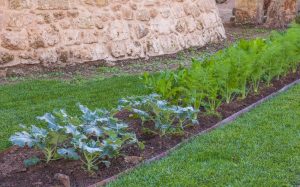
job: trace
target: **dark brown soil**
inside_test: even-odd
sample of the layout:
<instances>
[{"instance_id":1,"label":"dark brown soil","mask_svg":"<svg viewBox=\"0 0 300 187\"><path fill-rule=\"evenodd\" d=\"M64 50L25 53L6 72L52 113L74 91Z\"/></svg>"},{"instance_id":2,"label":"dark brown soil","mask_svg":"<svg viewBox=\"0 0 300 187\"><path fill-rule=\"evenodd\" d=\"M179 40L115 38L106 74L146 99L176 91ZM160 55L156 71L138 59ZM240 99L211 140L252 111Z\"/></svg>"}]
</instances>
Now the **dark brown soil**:
<instances>
[{"instance_id":1,"label":"dark brown soil","mask_svg":"<svg viewBox=\"0 0 300 187\"><path fill-rule=\"evenodd\" d=\"M84 170L80 161L71 161L61 160L53 161L49 164L43 163L26 169L23 164L23 160L35 156L41 156L40 152L26 148L21 148L13 147L1 153L0 154L0 187L20 186L24 187L31 186L43 186L43 187L59 185L58 181L54 179L54 174L59 173L64 174L69 176L71 180L71 185L80 187L90 185L110 177L132 167L138 163L126 162L124 156L119 157L111 160L111 167L107 168L103 165L99 165L99 170L96 174L91 175ZM252 104L261 99L280 89L286 85L300 78L300 70L296 73L291 73L279 80L274 80L270 87L263 86L261 89L259 94L250 93L246 99L242 100L237 98L229 104L222 104L218 111L222 117L208 116L203 114L199 115L200 126L187 128L183 136L161 138L153 135L146 135L141 132L139 120L128 120L131 130L135 131L139 139L145 143L145 149L143 150L138 149L137 146L131 146L127 147L122 150L123 155L142 157L143 160L151 158L175 146L183 140L208 128L214 125L218 122L227 117ZM122 112L116 117L126 119L129 114L128 112Z\"/></svg>"}]
</instances>

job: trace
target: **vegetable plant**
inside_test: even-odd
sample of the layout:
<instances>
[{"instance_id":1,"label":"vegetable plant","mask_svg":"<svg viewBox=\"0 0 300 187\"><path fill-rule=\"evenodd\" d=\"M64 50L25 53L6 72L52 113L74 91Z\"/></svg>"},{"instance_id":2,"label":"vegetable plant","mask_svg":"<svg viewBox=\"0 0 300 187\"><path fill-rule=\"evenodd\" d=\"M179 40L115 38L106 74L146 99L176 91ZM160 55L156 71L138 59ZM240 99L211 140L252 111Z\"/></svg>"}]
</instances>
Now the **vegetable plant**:
<instances>
[{"instance_id":1,"label":"vegetable plant","mask_svg":"<svg viewBox=\"0 0 300 187\"><path fill-rule=\"evenodd\" d=\"M37 118L47 123L39 124L44 127L38 127L34 125L30 127L22 126L25 130L21 132L16 133L10 137L12 143L21 147L27 146L32 148L36 148L40 150L44 153L46 162L48 163L52 160L61 158L78 160L79 158L90 172L97 169L97 165L102 162L109 166L109 159L118 156L122 147L127 144L138 143L135 133L128 132L128 125L113 117L113 113L104 109L97 109L93 111L82 105L78 105L83 115L79 116L69 116L64 110L54 111L53 114L47 113L43 116ZM32 160L25 161L29 166L32 162Z\"/></svg>"},{"instance_id":2,"label":"vegetable plant","mask_svg":"<svg viewBox=\"0 0 300 187\"><path fill-rule=\"evenodd\" d=\"M165 100L160 100L161 96L154 94L150 94L152 95L144 96L130 97L119 100L119 110L127 110L133 113L142 120L142 125L145 129L161 136L163 136L174 133L182 133L184 129L187 125L194 125L198 124L197 118L198 110L196 110L192 107L183 107L171 105ZM148 128L144 123L148 121L154 122L154 129Z\"/></svg>"},{"instance_id":3,"label":"vegetable plant","mask_svg":"<svg viewBox=\"0 0 300 187\"><path fill-rule=\"evenodd\" d=\"M170 71L160 73L162 74L150 76L148 73L145 79L145 85L153 91L161 95L162 98L174 104L175 103L183 107L192 106L197 109L202 107L209 112L216 112L222 102L230 103L234 99L238 97L244 99L250 91L257 93L261 84L266 83L269 87L274 78L278 79L291 71L296 72L300 62L300 25L294 23L286 32L273 32L268 39L264 39L242 40L235 43L227 48L209 56L199 59L193 59L191 67L183 68L172 72Z\"/></svg>"},{"instance_id":4,"label":"vegetable plant","mask_svg":"<svg viewBox=\"0 0 300 187\"><path fill-rule=\"evenodd\" d=\"M32 127L27 127L23 125L20 126L25 130L21 132L18 132L10 137L10 141L14 144L19 146L22 147L26 146L30 147L34 147L41 150L44 154L46 163L48 163L52 160L58 158L57 152L57 148L67 139L67 137L64 131L63 127L58 124L55 118L52 114L46 113L44 116L38 117L38 119L46 122L47 124L46 128L41 128L34 125L30 126Z\"/></svg>"}]
</instances>

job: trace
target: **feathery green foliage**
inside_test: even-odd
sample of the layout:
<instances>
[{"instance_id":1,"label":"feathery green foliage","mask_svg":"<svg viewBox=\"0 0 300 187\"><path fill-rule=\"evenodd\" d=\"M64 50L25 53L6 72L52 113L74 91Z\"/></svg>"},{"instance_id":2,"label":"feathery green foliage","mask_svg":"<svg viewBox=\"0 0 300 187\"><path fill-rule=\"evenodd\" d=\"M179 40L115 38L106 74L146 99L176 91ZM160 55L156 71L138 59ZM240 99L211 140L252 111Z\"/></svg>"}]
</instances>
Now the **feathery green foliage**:
<instances>
[{"instance_id":1,"label":"feathery green foliage","mask_svg":"<svg viewBox=\"0 0 300 187\"><path fill-rule=\"evenodd\" d=\"M181 68L174 72L163 72L158 76L151 76L145 73L144 80L145 84L149 87L151 91L155 92L163 96L163 98L175 103L186 106L191 105L198 109L202 105L208 112L215 112L222 102L229 102L234 98L240 96L243 100L251 90L257 93L260 85L263 81L269 85L274 78L286 75L290 71L295 72L299 66L300 60L300 25L294 24L285 33L273 32L269 38L265 40L260 38L248 41L242 40L234 44L228 48L220 51L213 55L201 60L193 59L191 68Z\"/></svg>"}]
</instances>

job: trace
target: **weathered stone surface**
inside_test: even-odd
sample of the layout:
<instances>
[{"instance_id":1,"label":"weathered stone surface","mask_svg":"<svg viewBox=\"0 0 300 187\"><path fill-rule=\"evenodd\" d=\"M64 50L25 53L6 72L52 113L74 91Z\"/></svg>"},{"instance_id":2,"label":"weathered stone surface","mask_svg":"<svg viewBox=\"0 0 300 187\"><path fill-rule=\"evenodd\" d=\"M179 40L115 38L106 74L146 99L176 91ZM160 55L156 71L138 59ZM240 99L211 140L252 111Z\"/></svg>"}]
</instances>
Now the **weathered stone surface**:
<instances>
[{"instance_id":1,"label":"weathered stone surface","mask_svg":"<svg viewBox=\"0 0 300 187\"><path fill-rule=\"evenodd\" d=\"M74 2L71 1L70 3L69 0L37 0L37 9L44 10L66 10L70 8L70 4Z\"/></svg>"},{"instance_id":2,"label":"weathered stone surface","mask_svg":"<svg viewBox=\"0 0 300 187\"><path fill-rule=\"evenodd\" d=\"M263 11L264 5L264 0L236 0L235 2L236 6L235 17L235 22L238 24L259 24L263 23L264 9Z\"/></svg>"},{"instance_id":3,"label":"weathered stone surface","mask_svg":"<svg viewBox=\"0 0 300 187\"><path fill-rule=\"evenodd\" d=\"M7 68L5 69L0 69L0 78L5 78L7 75Z\"/></svg>"},{"instance_id":4,"label":"weathered stone surface","mask_svg":"<svg viewBox=\"0 0 300 187\"><path fill-rule=\"evenodd\" d=\"M29 8L29 1L27 0L10 0L9 3L9 8L12 9L22 9Z\"/></svg>"},{"instance_id":5,"label":"weathered stone surface","mask_svg":"<svg viewBox=\"0 0 300 187\"><path fill-rule=\"evenodd\" d=\"M59 32L55 26L51 25L46 25L48 26L44 26L32 27L28 29L29 41L30 48L31 47L35 49L40 48L45 48L54 46L60 41L60 37Z\"/></svg>"},{"instance_id":6,"label":"weathered stone surface","mask_svg":"<svg viewBox=\"0 0 300 187\"><path fill-rule=\"evenodd\" d=\"M10 62L14 60L14 56L13 55L6 52L0 52L0 64L4 64Z\"/></svg>"},{"instance_id":7,"label":"weathered stone surface","mask_svg":"<svg viewBox=\"0 0 300 187\"><path fill-rule=\"evenodd\" d=\"M296 0L272 0L270 3L267 13L267 17L266 24L268 27L284 27L288 24L295 18L297 13L296 8Z\"/></svg>"},{"instance_id":8,"label":"weathered stone surface","mask_svg":"<svg viewBox=\"0 0 300 187\"><path fill-rule=\"evenodd\" d=\"M54 178L60 182L64 187L71 187L70 182L70 177L64 174L58 173L57 172L54 176Z\"/></svg>"},{"instance_id":9,"label":"weathered stone surface","mask_svg":"<svg viewBox=\"0 0 300 187\"><path fill-rule=\"evenodd\" d=\"M297 13L297 2L300 3L300 0L235 0L236 7L234 12L235 16L235 23L242 24L264 24L268 27L284 27L289 23L296 17Z\"/></svg>"},{"instance_id":10,"label":"weathered stone surface","mask_svg":"<svg viewBox=\"0 0 300 187\"><path fill-rule=\"evenodd\" d=\"M19 32L10 31L12 32L6 32L2 34L1 35L1 46L7 49L14 50L23 50L27 48L28 42L28 38L26 30L23 30Z\"/></svg>"},{"instance_id":11,"label":"weathered stone surface","mask_svg":"<svg viewBox=\"0 0 300 187\"><path fill-rule=\"evenodd\" d=\"M136 32L135 30L137 38L139 39L143 38L148 35L149 31L149 30L146 26L142 24L138 24L137 26L136 24Z\"/></svg>"},{"instance_id":12,"label":"weathered stone surface","mask_svg":"<svg viewBox=\"0 0 300 187\"><path fill-rule=\"evenodd\" d=\"M145 58L152 56L174 53L180 50L194 46L202 46L210 42L216 42L225 37L225 32L219 16L215 1L209 0L166 0L162 1L156 0L117 0L113 1L103 0L78 0L74 1L68 0L0 0L0 69L21 64L34 64L39 63L45 66L63 66L69 63L73 64L99 60L113 61L137 58Z\"/></svg>"}]
</instances>

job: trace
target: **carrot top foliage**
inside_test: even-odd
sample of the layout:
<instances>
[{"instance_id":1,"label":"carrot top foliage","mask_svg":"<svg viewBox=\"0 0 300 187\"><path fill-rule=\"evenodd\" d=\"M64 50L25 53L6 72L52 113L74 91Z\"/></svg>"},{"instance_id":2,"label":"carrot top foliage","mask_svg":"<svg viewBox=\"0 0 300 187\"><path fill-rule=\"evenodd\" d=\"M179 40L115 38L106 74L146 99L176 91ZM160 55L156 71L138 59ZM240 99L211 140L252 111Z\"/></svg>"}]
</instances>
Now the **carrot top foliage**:
<instances>
[{"instance_id":1,"label":"carrot top foliage","mask_svg":"<svg viewBox=\"0 0 300 187\"><path fill-rule=\"evenodd\" d=\"M192 59L192 65L188 68L183 67L174 72L168 71L162 72L157 76L150 75L146 73L144 76L144 83L149 87L151 91L155 92L161 95L166 99L174 103L186 106L191 105L196 108L203 107L210 112L215 112L222 102L230 102L233 98L238 97L245 98L250 91L258 92L260 84L264 82L269 85L274 78L286 75L289 71L296 72L300 62L300 25L295 24L285 32L273 32L268 39L241 40L228 48L220 51L212 55L200 60Z\"/></svg>"}]
</instances>

